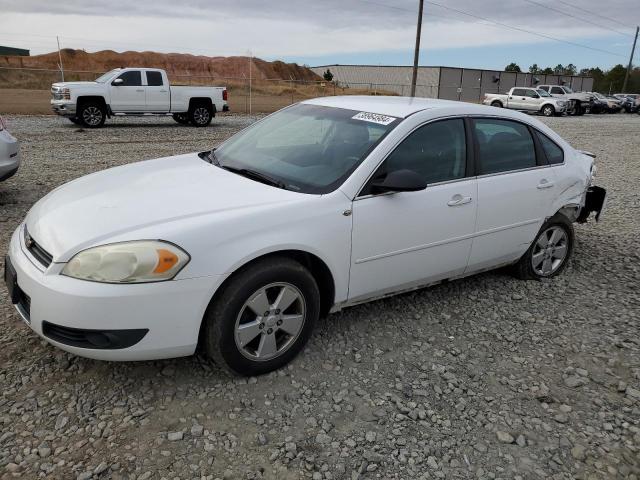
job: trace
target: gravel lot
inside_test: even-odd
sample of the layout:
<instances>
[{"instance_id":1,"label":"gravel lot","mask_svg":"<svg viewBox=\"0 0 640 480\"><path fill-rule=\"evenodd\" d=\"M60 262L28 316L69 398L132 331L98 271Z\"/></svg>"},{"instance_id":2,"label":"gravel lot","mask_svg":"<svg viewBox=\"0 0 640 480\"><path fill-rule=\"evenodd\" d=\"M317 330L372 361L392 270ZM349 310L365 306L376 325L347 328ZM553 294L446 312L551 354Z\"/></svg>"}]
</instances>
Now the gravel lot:
<instances>
[{"instance_id":1,"label":"gravel lot","mask_svg":"<svg viewBox=\"0 0 640 480\"><path fill-rule=\"evenodd\" d=\"M121 364L92 361L68 355L39 340L20 320L0 287L0 478L227 479L420 479L424 478L561 479L640 478L640 255L636 246L640 227L640 115L618 115L544 119L575 146L598 154L598 183L608 188L609 198L602 222L577 227L577 247L564 275L547 282L522 282L498 271L349 309L321 321L305 352L285 370L257 378L232 379L200 357L163 361ZM33 203L51 189L82 174L133 161L205 149L253 121L249 116L220 116L209 129L179 127L169 119L111 121L102 130L85 131L58 117L8 117L9 129L22 141L23 167L13 179L0 184L0 250L6 251L10 236Z\"/></svg>"}]
</instances>

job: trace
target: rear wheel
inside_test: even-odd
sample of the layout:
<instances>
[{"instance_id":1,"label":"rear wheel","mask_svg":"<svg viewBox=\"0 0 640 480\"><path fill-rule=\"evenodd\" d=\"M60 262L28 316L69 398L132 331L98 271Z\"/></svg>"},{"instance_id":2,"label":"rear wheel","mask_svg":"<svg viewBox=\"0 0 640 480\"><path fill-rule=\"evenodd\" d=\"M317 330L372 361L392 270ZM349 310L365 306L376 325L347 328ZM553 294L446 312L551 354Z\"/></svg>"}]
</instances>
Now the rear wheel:
<instances>
[{"instance_id":1,"label":"rear wheel","mask_svg":"<svg viewBox=\"0 0 640 480\"><path fill-rule=\"evenodd\" d=\"M545 222L533 243L515 266L515 273L518 278L525 279L535 279L550 278L558 274L565 268L573 249L574 241L574 231L571 223L564 215L558 214Z\"/></svg>"},{"instance_id":2,"label":"rear wheel","mask_svg":"<svg viewBox=\"0 0 640 480\"><path fill-rule=\"evenodd\" d=\"M491 106L498 108L502 108L503 106L501 102L497 101L493 101L491 104Z\"/></svg>"},{"instance_id":3,"label":"rear wheel","mask_svg":"<svg viewBox=\"0 0 640 480\"><path fill-rule=\"evenodd\" d=\"M542 107L542 114L547 117L551 117L555 115L555 108L551 105L546 105Z\"/></svg>"},{"instance_id":4,"label":"rear wheel","mask_svg":"<svg viewBox=\"0 0 640 480\"><path fill-rule=\"evenodd\" d=\"M78 112L78 116L83 126L90 128L98 128L103 126L106 118L106 112L104 106L93 102L83 103Z\"/></svg>"},{"instance_id":5,"label":"rear wheel","mask_svg":"<svg viewBox=\"0 0 640 480\"><path fill-rule=\"evenodd\" d=\"M187 113L175 113L171 116L176 122L183 125L187 125L189 122L189 118Z\"/></svg>"},{"instance_id":6,"label":"rear wheel","mask_svg":"<svg viewBox=\"0 0 640 480\"><path fill-rule=\"evenodd\" d=\"M191 124L197 127L204 127L210 124L213 117L214 112L210 105L203 104L195 104L189 112L189 120Z\"/></svg>"},{"instance_id":7,"label":"rear wheel","mask_svg":"<svg viewBox=\"0 0 640 480\"><path fill-rule=\"evenodd\" d=\"M276 257L262 260L234 275L208 308L203 321L203 344L208 355L218 364L235 374L246 375L263 374L279 368L291 361L305 345L319 316L320 308L320 295L318 287L311 273L299 263L288 258Z\"/></svg>"}]
</instances>

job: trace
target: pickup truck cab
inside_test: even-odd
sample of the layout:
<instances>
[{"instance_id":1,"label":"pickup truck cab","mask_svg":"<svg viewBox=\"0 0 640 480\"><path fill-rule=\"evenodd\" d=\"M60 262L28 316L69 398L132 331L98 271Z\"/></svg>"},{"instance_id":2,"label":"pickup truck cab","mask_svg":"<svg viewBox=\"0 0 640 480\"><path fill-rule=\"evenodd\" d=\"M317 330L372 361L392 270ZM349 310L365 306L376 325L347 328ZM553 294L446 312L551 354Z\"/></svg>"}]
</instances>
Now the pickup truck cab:
<instances>
[{"instance_id":1,"label":"pickup truck cab","mask_svg":"<svg viewBox=\"0 0 640 480\"><path fill-rule=\"evenodd\" d=\"M567 108L567 102L563 100L554 98L544 90L540 90L536 88L515 87L510 89L507 94L485 94L483 101L484 105L490 105L494 107L512 109L522 111L530 111L539 112L546 116L551 116L564 113Z\"/></svg>"},{"instance_id":2,"label":"pickup truck cab","mask_svg":"<svg viewBox=\"0 0 640 480\"><path fill-rule=\"evenodd\" d=\"M107 117L118 115L171 115L179 123L202 127L207 126L217 112L230 110L227 103L227 91L225 87L170 86L166 72L160 69L146 68L117 68L102 75L92 82L64 82L54 83L51 89L52 97L51 104L54 112L69 119L74 123L93 128L101 127Z\"/></svg>"},{"instance_id":3,"label":"pickup truck cab","mask_svg":"<svg viewBox=\"0 0 640 480\"><path fill-rule=\"evenodd\" d=\"M567 113L571 115L582 115L592 108L593 94L574 92L570 87L562 85L540 85L536 88L546 91L553 97L563 99L568 102Z\"/></svg>"}]
</instances>

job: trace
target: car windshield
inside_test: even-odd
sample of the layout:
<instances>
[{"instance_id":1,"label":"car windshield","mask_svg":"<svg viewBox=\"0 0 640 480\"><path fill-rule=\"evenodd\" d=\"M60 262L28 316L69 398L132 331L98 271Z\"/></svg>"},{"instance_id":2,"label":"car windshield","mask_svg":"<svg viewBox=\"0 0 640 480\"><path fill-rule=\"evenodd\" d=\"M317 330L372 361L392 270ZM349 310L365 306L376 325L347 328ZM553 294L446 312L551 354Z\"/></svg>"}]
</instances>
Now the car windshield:
<instances>
[{"instance_id":1,"label":"car windshield","mask_svg":"<svg viewBox=\"0 0 640 480\"><path fill-rule=\"evenodd\" d=\"M114 75L118 70L119 69L114 69L100 76L96 79L95 78L95 82L102 83L106 82L106 81Z\"/></svg>"},{"instance_id":2,"label":"car windshield","mask_svg":"<svg viewBox=\"0 0 640 480\"><path fill-rule=\"evenodd\" d=\"M260 181L267 179L271 183L293 191L316 194L327 193L336 189L357 167L374 147L400 122L398 118L366 112L306 104L298 104L273 114L231 138L214 151L214 160L219 166Z\"/></svg>"},{"instance_id":3,"label":"car windshield","mask_svg":"<svg viewBox=\"0 0 640 480\"><path fill-rule=\"evenodd\" d=\"M542 97L551 97L551 95L546 91L541 89L537 89L536 92L537 93Z\"/></svg>"}]
</instances>

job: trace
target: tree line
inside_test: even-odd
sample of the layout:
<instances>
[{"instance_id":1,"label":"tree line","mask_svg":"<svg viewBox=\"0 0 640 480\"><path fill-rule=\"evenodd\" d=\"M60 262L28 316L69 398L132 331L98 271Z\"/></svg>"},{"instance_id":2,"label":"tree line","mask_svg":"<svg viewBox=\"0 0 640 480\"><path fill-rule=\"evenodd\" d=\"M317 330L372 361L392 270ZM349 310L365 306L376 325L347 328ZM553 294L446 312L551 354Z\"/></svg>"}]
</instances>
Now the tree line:
<instances>
[{"instance_id":1,"label":"tree line","mask_svg":"<svg viewBox=\"0 0 640 480\"><path fill-rule=\"evenodd\" d=\"M576 75L593 77L594 81L593 89L598 92L605 93L616 93L621 92L626 72L626 67L620 64L616 65L608 70L604 70L599 67L585 68L578 70L576 66L571 63L565 66L560 63L554 67L541 68L535 63L528 68L528 73L544 75L565 75L569 76ZM631 70L627 86L627 92L622 93L640 93L640 67L636 67ZM516 72L521 72L523 71L517 63L513 62L505 66L505 71Z\"/></svg>"}]
</instances>

